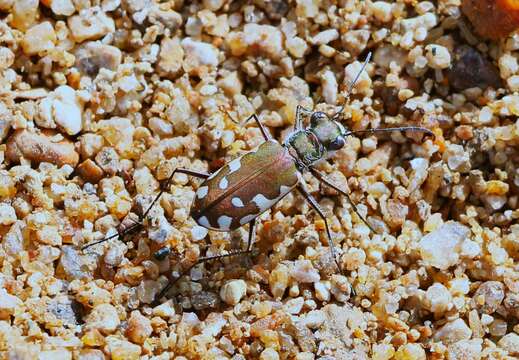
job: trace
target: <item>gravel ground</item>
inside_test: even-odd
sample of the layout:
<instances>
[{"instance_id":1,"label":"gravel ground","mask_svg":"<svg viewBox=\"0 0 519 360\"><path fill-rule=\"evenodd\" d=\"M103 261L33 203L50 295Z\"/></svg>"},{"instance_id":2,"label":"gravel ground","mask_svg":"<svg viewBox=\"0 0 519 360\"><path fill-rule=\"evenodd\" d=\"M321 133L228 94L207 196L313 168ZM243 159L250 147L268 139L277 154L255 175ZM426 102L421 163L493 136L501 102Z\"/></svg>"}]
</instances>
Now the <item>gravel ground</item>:
<instances>
[{"instance_id":1,"label":"gravel ground","mask_svg":"<svg viewBox=\"0 0 519 360\"><path fill-rule=\"evenodd\" d=\"M473 11L487 1L463 1L459 1L261 0L239 1L216 0L0 0L0 285L0 355L6 359L262 359L376 359L514 359L519 357L519 120L519 33L503 34L495 19ZM297 192L289 195L259 219L254 256L226 259L197 266L179 280L159 306L151 304L170 277L177 277L200 257L225 253L246 245L247 226L231 233L208 231L189 218L189 208L200 181L179 173L136 233L81 250L82 246L117 233L142 215L176 166L210 172L262 143L262 134L255 124L236 125L254 112L280 142L292 131L297 104L332 114L345 104L341 123L353 130L408 125L427 127L436 137L407 132L347 138L346 146L317 167L346 190L377 232L370 231L343 197L305 173L309 189L326 213L345 275L339 274L330 253L323 222ZM369 51L374 54L348 100L345 93ZM499 0L494 7L513 15L514 0ZM165 260L156 260L152 254L166 245L172 252ZM515 20L506 18L506 31L515 29Z\"/></svg>"}]
</instances>

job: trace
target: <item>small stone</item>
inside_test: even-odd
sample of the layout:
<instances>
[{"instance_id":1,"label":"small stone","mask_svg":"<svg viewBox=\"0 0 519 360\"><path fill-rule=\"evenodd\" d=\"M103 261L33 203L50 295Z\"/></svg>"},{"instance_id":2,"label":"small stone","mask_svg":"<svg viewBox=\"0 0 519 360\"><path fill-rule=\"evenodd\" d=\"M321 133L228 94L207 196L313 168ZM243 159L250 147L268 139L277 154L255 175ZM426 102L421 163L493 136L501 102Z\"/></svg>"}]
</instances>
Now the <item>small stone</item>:
<instances>
[{"instance_id":1,"label":"small stone","mask_svg":"<svg viewBox=\"0 0 519 360\"><path fill-rule=\"evenodd\" d=\"M300 283L312 283L317 282L321 279L319 273L313 266L310 260L296 260L294 264L290 271L290 276L295 280Z\"/></svg>"},{"instance_id":2,"label":"small stone","mask_svg":"<svg viewBox=\"0 0 519 360\"><path fill-rule=\"evenodd\" d=\"M125 334L128 338L130 340L135 343L143 344L146 339L150 336L153 330L151 325L151 321L146 317L142 315L139 311L133 311L130 316Z\"/></svg>"},{"instance_id":3,"label":"small stone","mask_svg":"<svg viewBox=\"0 0 519 360\"><path fill-rule=\"evenodd\" d=\"M81 319L82 305L66 296L59 296L49 301L48 308L47 307L48 312L52 313L56 318L60 320L66 325L73 326L77 326Z\"/></svg>"},{"instance_id":4,"label":"small stone","mask_svg":"<svg viewBox=\"0 0 519 360\"><path fill-rule=\"evenodd\" d=\"M219 10L225 3L225 1L223 0L203 0L203 7L208 9L214 12Z\"/></svg>"},{"instance_id":5,"label":"small stone","mask_svg":"<svg viewBox=\"0 0 519 360\"><path fill-rule=\"evenodd\" d=\"M467 45L462 45L455 48L453 66L449 69L447 74L450 86L459 91L474 87L485 89L489 87L498 88L502 86L501 78L498 70L494 64L487 59L477 50Z\"/></svg>"},{"instance_id":6,"label":"small stone","mask_svg":"<svg viewBox=\"0 0 519 360\"><path fill-rule=\"evenodd\" d=\"M482 339L474 339L472 340L462 340L448 346L447 354L449 360L477 360L481 359L482 345Z\"/></svg>"},{"instance_id":7,"label":"small stone","mask_svg":"<svg viewBox=\"0 0 519 360\"><path fill-rule=\"evenodd\" d=\"M519 356L519 335L514 333L509 333L501 338L498 342L498 346L507 351L508 351L509 355L514 356Z\"/></svg>"},{"instance_id":8,"label":"small stone","mask_svg":"<svg viewBox=\"0 0 519 360\"><path fill-rule=\"evenodd\" d=\"M38 17L39 13L38 4L39 6L39 0L15 0L12 5L12 9L9 10L12 14L12 18L11 25L16 29L23 31L27 30L29 27L35 23Z\"/></svg>"},{"instance_id":9,"label":"small stone","mask_svg":"<svg viewBox=\"0 0 519 360\"><path fill-rule=\"evenodd\" d=\"M331 296L330 293L330 284L322 281L321 281L314 283L314 286L316 297L319 301L323 301L327 302L330 301Z\"/></svg>"},{"instance_id":10,"label":"small stone","mask_svg":"<svg viewBox=\"0 0 519 360\"><path fill-rule=\"evenodd\" d=\"M88 40L96 40L107 34L115 32L115 25L114 20L106 15L97 5L80 11L79 14L68 18L68 26L75 41L79 43Z\"/></svg>"},{"instance_id":11,"label":"small stone","mask_svg":"<svg viewBox=\"0 0 519 360\"><path fill-rule=\"evenodd\" d=\"M301 311L303 307L305 300L303 297L296 297L298 298L291 299L287 301L286 302L284 306L285 311L290 314L299 314Z\"/></svg>"},{"instance_id":12,"label":"small stone","mask_svg":"<svg viewBox=\"0 0 519 360\"><path fill-rule=\"evenodd\" d=\"M49 350L41 351L38 355L38 360L72 360L72 354L69 350L63 349L59 349L57 350Z\"/></svg>"},{"instance_id":13,"label":"small stone","mask_svg":"<svg viewBox=\"0 0 519 360\"><path fill-rule=\"evenodd\" d=\"M444 154L444 160L446 160L448 165L450 169L454 171L458 171L461 173L465 173L471 170L471 166L469 153L460 145L454 144L449 144Z\"/></svg>"},{"instance_id":14,"label":"small stone","mask_svg":"<svg viewBox=\"0 0 519 360\"><path fill-rule=\"evenodd\" d=\"M136 360L140 359L141 351L141 347L137 345L122 339L118 336L108 336L106 339L107 349L111 356L111 360Z\"/></svg>"},{"instance_id":15,"label":"small stone","mask_svg":"<svg viewBox=\"0 0 519 360\"><path fill-rule=\"evenodd\" d=\"M76 170L77 172L84 180L94 184L98 183L104 176L104 172L95 162L90 159L87 159L78 166Z\"/></svg>"},{"instance_id":16,"label":"small stone","mask_svg":"<svg viewBox=\"0 0 519 360\"><path fill-rule=\"evenodd\" d=\"M75 11L76 10L74 4L71 0L51 0L50 3L50 7L53 13L57 15L61 15L68 16L72 15Z\"/></svg>"},{"instance_id":17,"label":"small stone","mask_svg":"<svg viewBox=\"0 0 519 360\"><path fill-rule=\"evenodd\" d=\"M178 75L182 69L182 65L184 57L184 50L178 38L164 38L161 42L159 58L157 65L157 71L159 75L167 77L174 77ZM189 46L193 46L192 44Z\"/></svg>"},{"instance_id":18,"label":"small stone","mask_svg":"<svg viewBox=\"0 0 519 360\"><path fill-rule=\"evenodd\" d=\"M434 335L434 339L437 341L442 341L444 344L449 345L457 342L463 340L469 340L472 334L472 330L468 327L464 320L460 319L455 320L447 323L442 328L438 329Z\"/></svg>"},{"instance_id":19,"label":"small stone","mask_svg":"<svg viewBox=\"0 0 519 360\"><path fill-rule=\"evenodd\" d=\"M434 231L424 236L421 240L418 246L421 256L426 266L432 266L442 270L445 270L451 266L457 264L459 257L463 240L469 236L470 230L465 226L457 222L449 221Z\"/></svg>"},{"instance_id":20,"label":"small stone","mask_svg":"<svg viewBox=\"0 0 519 360\"><path fill-rule=\"evenodd\" d=\"M256 48L269 57L278 60L284 51L281 31L276 27L269 25L260 25L252 23L249 23L244 26L243 34L246 45L250 48Z\"/></svg>"},{"instance_id":21,"label":"small stone","mask_svg":"<svg viewBox=\"0 0 519 360\"><path fill-rule=\"evenodd\" d=\"M286 40L285 44L287 49L290 54L291 55L296 58L302 58L308 48L306 41L299 37L291 37Z\"/></svg>"},{"instance_id":22,"label":"small stone","mask_svg":"<svg viewBox=\"0 0 519 360\"><path fill-rule=\"evenodd\" d=\"M153 315L162 317L163 318L169 318L173 317L176 313L174 305L172 301L170 300L169 300L163 303L164 304L159 305L153 309Z\"/></svg>"},{"instance_id":23,"label":"small stone","mask_svg":"<svg viewBox=\"0 0 519 360\"><path fill-rule=\"evenodd\" d=\"M24 303L17 297L8 293L4 288L0 288L0 318L5 319L14 313L17 307L21 306Z\"/></svg>"},{"instance_id":24,"label":"small stone","mask_svg":"<svg viewBox=\"0 0 519 360\"><path fill-rule=\"evenodd\" d=\"M115 331L120 324L120 320L117 311L115 307L109 304L100 304L95 306L89 315L87 316L85 326L89 329L97 329L106 334L108 334Z\"/></svg>"},{"instance_id":25,"label":"small stone","mask_svg":"<svg viewBox=\"0 0 519 360\"><path fill-rule=\"evenodd\" d=\"M266 348L261 354L260 356L260 360L280 360L278 352L272 348Z\"/></svg>"},{"instance_id":26,"label":"small stone","mask_svg":"<svg viewBox=\"0 0 519 360\"><path fill-rule=\"evenodd\" d=\"M11 205L4 203L0 203L0 224L5 225L10 225L16 222L17 218L15 210Z\"/></svg>"},{"instance_id":27,"label":"small stone","mask_svg":"<svg viewBox=\"0 0 519 360\"><path fill-rule=\"evenodd\" d=\"M117 47L104 44L99 41L94 41L86 43L75 52L76 62L75 64L81 73L94 77L98 74L100 69L106 69L112 71L116 71L122 60L122 52Z\"/></svg>"},{"instance_id":28,"label":"small stone","mask_svg":"<svg viewBox=\"0 0 519 360\"><path fill-rule=\"evenodd\" d=\"M425 49L429 67L436 69L445 69L449 67L451 63L451 57L448 49L442 46L435 44L427 45Z\"/></svg>"},{"instance_id":29,"label":"small stone","mask_svg":"<svg viewBox=\"0 0 519 360\"><path fill-rule=\"evenodd\" d=\"M218 50L212 45L208 43L193 40L188 37L181 40L181 45L184 49L186 58L184 61L190 63L191 67L208 66L214 67L217 66L219 62L218 57Z\"/></svg>"},{"instance_id":30,"label":"small stone","mask_svg":"<svg viewBox=\"0 0 519 360\"><path fill-rule=\"evenodd\" d=\"M281 298L283 295L288 285L289 277L289 272L288 267L282 264L278 264L274 270L272 270L269 276L269 282L270 290L272 294L275 298Z\"/></svg>"},{"instance_id":31,"label":"small stone","mask_svg":"<svg viewBox=\"0 0 519 360\"><path fill-rule=\"evenodd\" d=\"M385 23L391 21L392 17L392 4L388 2L384 1L377 1L372 4L371 8L373 13L373 16L379 21Z\"/></svg>"},{"instance_id":32,"label":"small stone","mask_svg":"<svg viewBox=\"0 0 519 360\"><path fill-rule=\"evenodd\" d=\"M440 283L435 283L427 289L425 295L425 299L427 307L436 315L440 315L450 309L451 305L452 298L450 293L448 289L444 285Z\"/></svg>"},{"instance_id":33,"label":"small stone","mask_svg":"<svg viewBox=\"0 0 519 360\"><path fill-rule=\"evenodd\" d=\"M239 303L242 298L246 295L247 286L244 280L230 280L224 284L220 290L220 296L223 301L229 305L235 305Z\"/></svg>"},{"instance_id":34,"label":"small stone","mask_svg":"<svg viewBox=\"0 0 519 360\"><path fill-rule=\"evenodd\" d=\"M505 286L501 282L495 281L486 281L480 285L476 291L473 296L473 302L476 308L480 309L483 313L490 314L494 313L498 308L501 304L504 299L505 295Z\"/></svg>"},{"instance_id":35,"label":"small stone","mask_svg":"<svg viewBox=\"0 0 519 360\"><path fill-rule=\"evenodd\" d=\"M72 246L63 246L60 261L60 266L63 270L65 274L68 279L79 279L87 277L88 275L83 269L84 265L80 252Z\"/></svg>"},{"instance_id":36,"label":"small stone","mask_svg":"<svg viewBox=\"0 0 519 360\"><path fill-rule=\"evenodd\" d=\"M321 32L315 35L311 40L311 42L315 45L321 45L326 44L339 38L339 32L335 29L330 29Z\"/></svg>"},{"instance_id":37,"label":"small stone","mask_svg":"<svg viewBox=\"0 0 519 360\"><path fill-rule=\"evenodd\" d=\"M83 103L82 101L74 89L66 85L61 85L40 102L39 108L40 112L39 115L45 124L56 124L62 128L69 135L77 135L82 129L82 121Z\"/></svg>"},{"instance_id":38,"label":"small stone","mask_svg":"<svg viewBox=\"0 0 519 360\"><path fill-rule=\"evenodd\" d=\"M65 139L58 142L53 141L51 131L44 134L37 134L27 130L16 130L9 138L7 142L7 148L6 157L10 162L19 163L22 157L32 161L36 164L43 162L48 162L56 165L60 167L67 164L73 167L77 165L79 159L79 155L75 150L74 144L69 140Z\"/></svg>"},{"instance_id":39,"label":"small stone","mask_svg":"<svg viewBox=\"0 0 519 360\"><path fill-rule=\"evenodd\" d=\"M393 359L398 360L426 360L426 354L424 349L418 344L414 343L410 343L404 345L399 348L395 354Z\"/></svg>"},{"instance_id":40,"label":"small stone","mask_svg":"<svg viewBox=\"0 0 519 360\"><path fill-rule=\"evenodd\" d=\"M30 28L25 34L22 41L22 47L25 54L30 55L36 55L45 51L49 51L53 49L57 40L55 32L53 27L50 22L43 22Z\"/></svg>"}]
</instances>

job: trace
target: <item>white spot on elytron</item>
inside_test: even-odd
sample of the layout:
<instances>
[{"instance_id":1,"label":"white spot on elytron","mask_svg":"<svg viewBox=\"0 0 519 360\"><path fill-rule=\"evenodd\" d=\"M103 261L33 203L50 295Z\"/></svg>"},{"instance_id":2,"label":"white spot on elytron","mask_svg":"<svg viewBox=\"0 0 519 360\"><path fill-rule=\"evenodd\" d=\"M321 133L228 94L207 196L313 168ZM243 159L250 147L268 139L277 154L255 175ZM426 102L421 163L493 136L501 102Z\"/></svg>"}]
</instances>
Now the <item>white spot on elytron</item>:
<instances>
[{"instance_id":1,"label":"white spot on elytron","mask_svg":"<svg viewBox=\"0 0 519 360\"><path fill-rule=\"evenodd\" d=\"M196 193L197 198L200 199L204 198L206 196L208 192L208 186L203 186L199 188Z\"/></svg>"},{"instance_id":2,"label":"white spot on elytron","mask_svg":"<svg viewBox=\"0 0 519 360\"><path fill-rule=\"evenodd\" d=\"M210 180L216 176L219 172L220 171L217 171L213 173L206 179L209 180Z\"/></svg>"},{"instance_id":3,"label":"white spot on elytron","mask_svg":"<svg viewBox=\"0 0 519 360\"><path fill-rule=\"evenodd\" d=\"M223 215L219 217L217 221L218 223L219 228L222 230L229 230L233 218Z\"/></svg>"},{"instance_id":4,"label":"white spot on elytron","mask_svg":"<svg viewBox=\"0 0 519 360\"><path fill-rule=\"evenodd\" d=\"M257 206L258 207L260 212L263 212L270 208L272 205L272 200L271 200L267 198L262 194L258 194L252 198L252 202L254 202Z\"/></svg>"},{"instance_id":5,"label":"white spot on elytron","mask_svg":"<svg viewBox=\"0 0 519 360\"><path fill-rule=\"evenodd\" d=\"M199 218L197 222L202 226L206 228L211 228L211 226L207 218L208 217L203 216Z\"/></svg>"},{"instance_id":6,"label":"white spot on elytron","mask_svg":"<svg viewBox=\"0 0 519 360\"><path fill-rule=\"evenodd\" d=\"M253 214L251 215L247 215L240 219L240 225L244 225L248 223L254 219L258 216L257 214Z\"/></svg>"},{"instance_id":7,"label":"white spot on elytron","mask_svg":"<svg viewBox=\"0 0 519 360\"><path fill-rule=\"evenodd\" d=\"M260 213L264 212L270 208L284 197L291 189L291 188L287 186L281 185L280 188L280 192L279 196L273 199L269 199L267 198L262 194L257 194L252 200L257 206L259 209Z\"/></svg>"},{"instance_id":8,"label":"white spot on elytron","mask_svg":"<svg viewBox=\"0 0 519 360\"><path fill-rule=\"evenodd\" d=\"M244 204L240 198L236 197L235 197L231 199L231 202L233 206L238 207L244 207Z\"/></svg>"},{"instance_id":9,"label":"white spot on elytron","mask_svg":"<svg viewBox=\"0 0 519 360\"><path fill-rule=\"evenodd\" d=\"M220 180L219 184L219 188L223 190L227 188L228 184L228 181L225 176Z\"/></svg>"},{"instance_id":10,"label":"white spot on elytron","mask_svg":"<svg viewBox=\"0 0 519 360\"><path fill-rule=\"evenodd\" d=\"M229 168L229 174L230 174L240 169L241 165L240 160L240 158L238 158L232 161L228 164Z\"/></svg>"}]
</instances>

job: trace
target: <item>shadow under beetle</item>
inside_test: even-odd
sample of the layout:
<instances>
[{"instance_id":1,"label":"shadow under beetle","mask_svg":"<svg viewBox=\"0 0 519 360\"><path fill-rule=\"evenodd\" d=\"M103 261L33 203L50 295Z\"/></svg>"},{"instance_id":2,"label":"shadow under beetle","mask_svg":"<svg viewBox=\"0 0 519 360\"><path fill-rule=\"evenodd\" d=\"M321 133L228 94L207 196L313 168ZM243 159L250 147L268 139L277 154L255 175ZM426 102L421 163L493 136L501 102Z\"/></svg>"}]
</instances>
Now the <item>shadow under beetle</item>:
<instances>
[{"instance_id":1,"label":"shadow under beetle","mask_svg":"<svg viewBox=\"0 0 519 360\"><path fill-rule=\"evenodd\" d=\"M332 257L341 272L342 270L336 257L335 248L327 220L314 197L307 190L301 173L308 171L320 181L345 196L360 219L373 231L372 227L360 214L356 206L347 193L329 180L313 166L330 153L343 148L347 136L360 133L369 133L395 131L418 131L433 135L431 131L425 128L412 126L349 131L338 121L343 108L331 117L320 111L315 112L297 105L294 130L282 144L273 139L255 114L249 117L245 122L254 119L260 129L265 141L258 148L231 161L212 174L197 172L188 169L178 168L173 171L166 183L166 189L175 174L181 173L200 178L204 180L197 189L190 214L199 225L211 230L229 232L249 223L249 230L246 250L241 250L219 255L200 258L178 277L169 281L156 297L156 301L160 300L178 280L195 266L203 262L251 253L255 235L256 218L271 208L293 190L297 189L322 219L324 223ZM116 234L110 237L85 245L83 249L136 230L140 227L150 210L165 190L161 190L138 221L134 221ZM370 53L351 85L347 92L348 96L369 61ZM160 260L168 256L170 251L167 246L155 252L154 257ZM310 126L303 127L302 115L310 116Z\"/></svg>"}]
</instances>

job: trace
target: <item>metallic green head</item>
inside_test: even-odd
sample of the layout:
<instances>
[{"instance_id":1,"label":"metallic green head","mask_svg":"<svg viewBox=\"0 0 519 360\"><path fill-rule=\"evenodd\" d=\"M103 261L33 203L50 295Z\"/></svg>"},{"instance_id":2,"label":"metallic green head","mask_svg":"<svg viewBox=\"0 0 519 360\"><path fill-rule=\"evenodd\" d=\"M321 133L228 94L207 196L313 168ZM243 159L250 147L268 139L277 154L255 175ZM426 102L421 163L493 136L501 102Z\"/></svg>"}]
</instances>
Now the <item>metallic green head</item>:
<instances>
[{"instance_id":1,"label":"metallic green head","mask_svg":"<svg viewBox=\"0 0 519 360\"><path fill-rule=\"evenodd\" d=\"M339 150L345 145L345 141L346 129L338 122L331 118L323 112L314 112L311 117L309 130L314 134L326 150L328 152Z\"/></svg>"},{"instance_id":2,"label":"metallic green head","mask_svg":"<svg viewBox=\"0 0 519 360\"><path fill-rule=\"evenodd\" d=\"M338 122L331 118L323 112L315 112L311 114L310 125L307 129L297 131L290 135L286 144L295 153L294 155L300 167L305 168L310 166L325 157L327 153L341 149L345 144L345 137L347 133L346 129Z\"/></svg>"}]
</instances>

